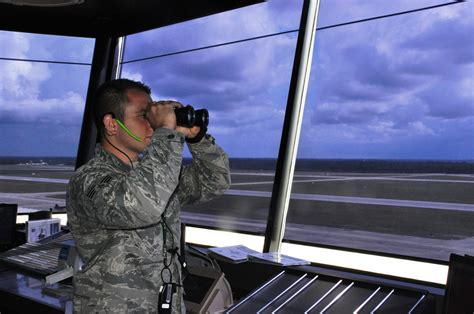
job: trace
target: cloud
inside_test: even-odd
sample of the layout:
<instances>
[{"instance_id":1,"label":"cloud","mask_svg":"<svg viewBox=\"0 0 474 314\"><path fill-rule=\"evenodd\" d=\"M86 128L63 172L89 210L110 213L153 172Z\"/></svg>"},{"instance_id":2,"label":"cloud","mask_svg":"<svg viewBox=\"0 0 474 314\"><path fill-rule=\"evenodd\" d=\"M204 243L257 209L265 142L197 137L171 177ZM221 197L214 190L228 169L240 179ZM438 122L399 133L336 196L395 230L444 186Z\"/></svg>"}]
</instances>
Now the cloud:
<instances>
[{"instance_id":1,"label":"cloud","mask_svg":"<svg viewBox=\"0 0 474 314\"><path fill-rule=\"evenodd\" d=\"M340 156L411 156L441 156L436 150L445 142L450 142L450 156L472 156L473 146L464 140L473 132L474 102L473 74L474 69L473 34L472 1L443 8L325 30L317 33L312 77L310 82L299 153L306 158ZM211 115L211 131L232 156L276 157L280 141L297 33L278 36L124 65L123 76L144 82L152 87L154 99L176 99L199 108L209 108ZM0 61L0 123L37 123L43 126L72 123L80 125L89 70L72 66L59 67L49 64ZM200 47L298 28L302 1L277 0L128 37L125 54L127 60ZM88 41L0 32L1 56L55 59L91 60L92 46ZM396 12L439 3L435 0L413 1L387 1L383 6L371 0L336 0L322 2L318 26ZM65 49L50 49L60 45Z\"/></svg>"},{"instance_id":2,"label":"cloud","mask_svg":"<svg viewBox=\"0 0 474 314\"><path fill-rule=\"evenodd\" d=\"M472 92L472 69L468 69L470 60L470 50L464 34L472 33L472 25L464 22L462 9L460 4L457 9L445 8L337 28L318 32L311 79L302 134L302 150L314 151L312 143L320 143L319 135L324 134L324 149L330 150L332 140L350 145L363 145L387 144L405 138L432 140L444 134L437 119L457 121L471 116ZM249 138L257 133L262 140L255 147L262 150L269 142L273 148L279 145L282 124L296 38L294 34L217 48L128 65L134 72L143 73L143 78L151 83L158 96L167 98L171 97L209 108L211 112L213 132L220 134L234 145L241 145L240 154L248 147L235 140L235 134L240 138ZM210 18L201 24L197 22L184 26L175 26L146 36L143 44L151 50L163 44L170 51L202 46L278 30L298 24L274 16L275 12L291 4L278 1L255 7L241 16L237 13ZM327 16L338 22L407 10L436 3L428 1L415 4L409 1L390 2L382 7L370 1L334 1L321 4L320 21L328 21ZM432 45L433 41L440 43L449 33L442 29L459 28L455 35L443 45ZM292 4L293 17L299 15L299 4ZM239 23L243 17L251 23ZM375 154L375 146L366 154ZM238 153L239 149L233 147L231 151ZM140 54L136 48L134 54Z\"/></svg>"},{"instance_id":3,"label":"cloud","mask_svg":"<svg viewBox=\"0 0 474 314\"><path fill-rule=\"evenodd\" d=\"M77 38L79 37L70 38L63 36L25 33L0 31L0 54L2 57L15 58L22 58L42 60L64 61L71 62L91 63L93 51L94 39L90 38ZM62 49L57 49L59 47Z\"/></svg>"},{"instance_id":4,"label":"cloud","mask_svg":"<svg viewBox=\"0 0 474 314\"><path fill-rule=\"evenodd\" d=\"M472 92L474 86L470 80L466 80L466 85L470 85L471 94L464 94L461 92L463 89L463 83L457 78L454 82L446 78L433 84L432 88L423 92L419 95L423 102L428 103L429 110L427 114L432 117L435 117L443 119L463 119L467 117L474 116L474 98Z\"/></svg>"},{"instance_id":5,"label":"cloud","mask_svg":"<svg viewBox=\"0 0 474 314\"><path fill-rule=\"evenodd\" d=\"M380 117L386 109L378 105L378 103L347 104L341 103L323 103L315 108L312 118L312 123L337 124L365 124L377 117Z\"/></svg>"},{"instance_id":6,"label":"cloud","mask_svg":"<svg viewBox=\"0 0 474 314\"><path fill-rule=\"evenodd\" d=\"M42 63L15 61L0 61L0 124L30 123L58 125L81 124L85 101L84 96L72 88L68 90L68 84L77 85L81 78L76 71L75 66L62 66L69 67L68 76L69 83L58 75L57 67L53 65ZM1 32L0 37L1 47L11 47L9 52L14 54L14 58L26 58L31 50L35 50L36 46L31 44L31 37L25 34ZM45 84L49 87L54 86L52 92L55 96L45 94Z\"/></svg>"},{"instance_id":7,"label":"cloud","mask_svg":"<svg viewBox=\"0 0 474 314\"><path fill-rule=\"evenodd\" d=\"M6 101L2 100L3 105L0 111L0 123L42 123L56 125L68 125L72 124L79 125L81 124L84 107L84 100L83 96L72 92L68 92L60 98L42 100L34 98L28 98L12 101Z\"/></svg>"},{"instance_id":8,"label":"cloud","mask_svg":"<svg viewBox=\"0 0 474 314\"><path fill-rule=\"evenodd\" d=\"M289 2L285 0L272 0L271 2L249 6L243 8L201 18L141 33L127 37L127 42L124 60L131 60L163 54L213 45L254 37L291 29L297 29L299 25L300 11L302 0L294 0Z\"/></svg>"},{"instance_id":9,"label":"cloud","mask_svg":"<svg viewBox=\"0 0 474 314\"><path fill-rule=\"evenodd\" d=\"M12 32L0 31L0 50L2 57L9 58L18 58L25 55L29 48L29 42L27 34Z\"/></svg>"},{"instance_id":10,"label":"cloud","mask_svg":"<svg viewBox=\"0 0 474 314\"><path fill-rule=\"evenodd\" d=\"M472 35L474 29L472 17L468 18L463 11L467 8L459 5L455 8L434 10L420 14L413 14L324 31L319 34L317 40L316 59L308 100L306 113L311 117L303 127L307 129L309 123L320 131L304 137L304 141L315 142L319 133L335 142L346 143L350 145L364 145L368 143L389 143L402 138L422 138L426 141L438 141L443 135L447 141L454 134L447 135L439 126L455 130L441 121L448 121L455 125L467 120L474 115L474 89L472 75L474 53ZM468 148L458 147L462 151L468 152ZM329 147L329 142L325 142L324 147Z\"/></svg>"},{"instance_id":11,"label":"cloud","mask_svg":"<svg viewBox=\"0 0 474 314\"><path fill-rule=\"evenodd\" d=\"M211 118L210 130L216 135L226 135L234 144L231 133L244 134L244 138L249 138L258 134L257 140L262 142L258 146L263 148L265 141L271 141L271 147L278 147L292 65L296 39L296 34L289 34L190 53L155 59L149 61L125 64L124 69L130 72L143 74L143 81L151 86L155 97L166 99L175 99L199 108L206 108L210 110ZM197 25L198 29L187 29L189 41L195 42L201 39L206 42L210 37L214 43L221 42L231 34L235 34L239 38L274 32L281 28L279 21L269 10L270 5L254 7L246 13L234 12L231 18L218 15L208 20L206 26ZM127 46L131 41L140 46L153 46L163 42L168 43L168 34L162 30L155 30L155 38L149 34L139 35L143 43L137 38L127 41ZM285 25L298 24L290 21L294 21L295 14L293 9L293 20L284 19ZM270 130L275 130L270 139L263 135ZM172 36L185 37L185 35L177 33ZM182 45L188 46L188 39ZM184 47L175 47L178 51ZM281 1L276 3L288 5ZM201 42L195 46L203 46ZM170 27L176 30L178 26ZM173 41L171 47L177 42ZM195 27L196 23L191 22Z\"/></svg>"},{"instance_id":12,"label":"cloud","mask_svg":"<svg viewBox=\"0 0 474 314\"><path fill-rule=\"evenodd\" d=\"M122 69L121 78L126 78L132 80L145 83L146 82L143 82L143 78L142 74L135 72L130 71L125 69Z\"/></svg>"}]
</instances>

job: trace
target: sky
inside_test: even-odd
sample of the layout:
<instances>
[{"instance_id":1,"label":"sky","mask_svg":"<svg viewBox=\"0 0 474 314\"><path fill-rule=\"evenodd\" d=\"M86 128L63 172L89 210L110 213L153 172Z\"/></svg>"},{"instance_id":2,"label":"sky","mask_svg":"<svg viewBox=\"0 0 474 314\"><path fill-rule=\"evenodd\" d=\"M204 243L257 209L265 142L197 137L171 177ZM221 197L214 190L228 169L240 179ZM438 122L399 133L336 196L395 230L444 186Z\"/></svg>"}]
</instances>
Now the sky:
<instances>
[{"instance_id":1,"label":"sky","mask_svg":"<svg viewBox=\"0 0 474 314\"><path fill-rule=\"evenodd\" d=\"M472 0L441 8L317 31L298 154L298 158L412 159L474 160L474 6ZM142 81L152 88L154 99L174 99L197 108L208 108L211 116L209 131L232 157L277 158L296 44L297 31L288 34L139 62L124 63L121 76ZM0 59L0 156L76 156L89 75L90 66L5 61ZM158 55L291 30L298 30L302 1L272 0L265 3L129 36L126 40L124 62ZM0 31L0 57L40 59L91 63L94 44L93 39L71 38ZM443 3L443 1L322 0L317 23L320 27Z\"/></svg>"}]
</instances>

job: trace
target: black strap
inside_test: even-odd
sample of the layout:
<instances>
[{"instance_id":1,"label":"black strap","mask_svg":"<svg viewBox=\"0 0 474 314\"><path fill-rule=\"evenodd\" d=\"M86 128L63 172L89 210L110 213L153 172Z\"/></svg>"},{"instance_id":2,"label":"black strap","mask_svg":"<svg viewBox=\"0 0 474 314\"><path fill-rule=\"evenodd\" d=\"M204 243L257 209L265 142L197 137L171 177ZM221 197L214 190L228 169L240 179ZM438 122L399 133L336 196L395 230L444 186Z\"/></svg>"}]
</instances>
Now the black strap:
<instances>
[{"instance_id":1,"label":"black strap","mask_svg":"<svg viewBox=\"0 0 474 314\"><path fill-rule=\"evenodd\" d=\"M207 131L207 127L205 126L201 126L200 129L199 133L194 137L192 138L186 138L186 142L192 144L200 142L205 135L206 135Z\"/></svg>"}]
</instances>

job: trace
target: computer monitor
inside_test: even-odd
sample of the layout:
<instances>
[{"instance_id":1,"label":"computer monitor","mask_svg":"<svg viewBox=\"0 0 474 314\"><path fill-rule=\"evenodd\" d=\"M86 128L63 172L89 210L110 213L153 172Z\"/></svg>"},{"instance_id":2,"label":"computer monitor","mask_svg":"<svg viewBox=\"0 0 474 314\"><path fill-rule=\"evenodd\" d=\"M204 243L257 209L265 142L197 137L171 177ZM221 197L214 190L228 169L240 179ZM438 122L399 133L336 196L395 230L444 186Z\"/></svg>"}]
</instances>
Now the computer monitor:
<instances>
[{"instance_id":1,"label":"computer monitor","mask_svg":"<svg viewBox=\"0 0 474 314\"><path fill-rule=\"evenodd\" d=\"M454 254L451 254L450 258L448 275L443 306L443 313L447 314L470 313L474 313L474 258L471 256L462 256Z\"/></svg>"},{"instance_id":2,"label":"computer monitor","mask_svg":"<svg viewBox=\"0 0 474 314\"><path fill-rule=\"evenodd\" d=\"M16 234L16 221L18 206L17 204L9 204L1 203L0 206L0 252L7 249L11 248L15 246Z\"/></svg>"}]
</instances>

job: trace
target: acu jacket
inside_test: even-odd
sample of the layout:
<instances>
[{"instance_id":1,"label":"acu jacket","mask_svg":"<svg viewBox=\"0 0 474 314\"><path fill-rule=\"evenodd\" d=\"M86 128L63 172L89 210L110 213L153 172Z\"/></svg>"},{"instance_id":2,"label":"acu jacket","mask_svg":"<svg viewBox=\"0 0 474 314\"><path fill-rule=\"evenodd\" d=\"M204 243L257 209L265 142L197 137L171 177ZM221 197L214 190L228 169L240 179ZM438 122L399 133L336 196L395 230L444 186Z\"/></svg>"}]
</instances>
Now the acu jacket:
<instances>
[{"instance_id":1,"label":"acu jacket","mask_svg":"<svg viewBox=\"0 0 474 314\"><path fill-rule=\"evenodd\" d=\"M230 174L228 157L210 135L206 136L198 143L188 145L193 158L192 165L182 166L182 153L185 140L181 134L171 130L161 128L154 131L151 142L145 151L142 159L131 167L98 146L95 157L76 171L69 184L67 195L67 206L68 222L79 252L85 263L83 270L74 275L74 312L85 313L157 313L159 290L164 281L174 283L178 286L173 298L172 313L185 313L182 292L181 268L176 254L169 253L180 246L180 207L186 205L209 200L223 193L230 186ZM163 271L164 265L170 266Z\"/></svg>"}]
</instances>

